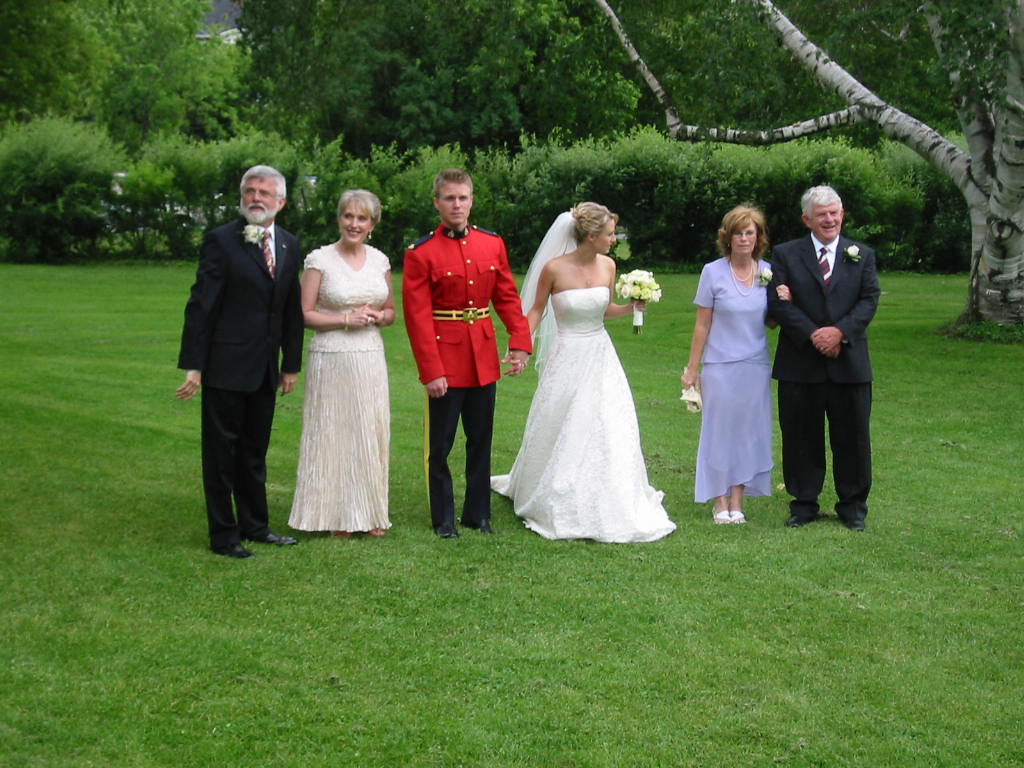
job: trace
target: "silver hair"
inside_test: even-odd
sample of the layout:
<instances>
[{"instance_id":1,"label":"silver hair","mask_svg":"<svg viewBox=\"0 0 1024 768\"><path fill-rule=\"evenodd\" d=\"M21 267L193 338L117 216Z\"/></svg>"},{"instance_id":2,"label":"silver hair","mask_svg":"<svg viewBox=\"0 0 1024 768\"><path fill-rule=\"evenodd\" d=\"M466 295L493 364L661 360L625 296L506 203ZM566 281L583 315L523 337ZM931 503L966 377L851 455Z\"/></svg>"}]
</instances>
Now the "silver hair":
<instances>
[{"instance_id":1,"label":"silver hair","mask_svg":"<svg viewBox=\"0 0 1024 768\"><path fill-rule=\"evenodd\" d=\"M256 165L249 168L243 175L240 185L240 194L244 192L247 181L252 178L268 179L274 181L277 187L277 195L278 199L282 199L286 198L286 181L284 176L279 171L272 167L267 165Z\"/></svg>"},{"instance_id":2,"label":"silver hair","mask_svg":"<svg viewBox=\"0 0 1024 768\"><path fill-rule=\"evenodd\" d=\"M801 205L802 213L809 216L813 206L826 206L837 204L842 208L842 201L838 193L831 186L823 185L810 187L803 195L801 199Z\"/></svg>"},{"instance_id":3,"label":"silver hair","mask_svg":"<svg viewBox=\"0 0 1024 768\"><path fill-rule=\"evenodd\" d=\"M381 206L379 198L373 193L364 189L349 189L342 193L339 200L337 214L339 218L343 215L345 210L350 204L354 203L368 214L374 226L380 222L381 216Z\"/></svg>"}]
</instances>

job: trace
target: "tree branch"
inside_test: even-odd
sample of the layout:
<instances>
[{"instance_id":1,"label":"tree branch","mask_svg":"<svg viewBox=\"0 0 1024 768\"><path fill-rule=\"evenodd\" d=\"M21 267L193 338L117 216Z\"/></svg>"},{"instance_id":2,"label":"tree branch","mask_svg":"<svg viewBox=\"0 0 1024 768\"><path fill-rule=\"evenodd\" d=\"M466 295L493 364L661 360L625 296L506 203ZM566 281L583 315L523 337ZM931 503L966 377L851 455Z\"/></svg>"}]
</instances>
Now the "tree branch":
<instances>
[{"instance_id":1,"label":"tree branch","mask_svg":"<svg viewBox=\"0 0 1024 768\"><path fill-rule=\"evenodd\" d=\"M669 128L669 135L675 139L689 141L714 141L728 143L751 145L767 145L785 142L801 138L842 126L854 125L865 121L864 109L854 106L842 110L778 128L759 130L723 128L707 128L682 124L680 120L674 129Z\"/></svg>"},{"instance_id":2,"label":"tree branch","mask_svg":"<svg viewBox=\"0 0 1024 768\"><path fill-rule=\"evenodd\" d=\"M908 146L949 175L966 196L970 194L974 183L970 175L970 157L933 128L888 104L861 83L810 40L769 0L741 0L761 11L763 17L785 48L823 87L836 91L850 107L844 110L780 128L761 130L698 127L684 124L664 89L634 47L615 12L606 0L594 0L612 25L629 56L666 112L666 129L672 138L691 141L716 141L745 144L768 144L788 141L841 126L863 123L872 123L887 136Z\"/></svg>"},{"instance_id":3,"label":"tree branch","mask_svg":"<svg viewBox=\"0 0 1024 768\"><path fill-rule=\"evenodd\" d=\"M679 127L680 121L676 107L671 102L665 90L634 47L623 26L614 11L605 0L594 0L608 18L622 45L630 59L637 67L641 75L654 95L665 110L667 130L671 136Z\"/></svg>"}]
</instances>

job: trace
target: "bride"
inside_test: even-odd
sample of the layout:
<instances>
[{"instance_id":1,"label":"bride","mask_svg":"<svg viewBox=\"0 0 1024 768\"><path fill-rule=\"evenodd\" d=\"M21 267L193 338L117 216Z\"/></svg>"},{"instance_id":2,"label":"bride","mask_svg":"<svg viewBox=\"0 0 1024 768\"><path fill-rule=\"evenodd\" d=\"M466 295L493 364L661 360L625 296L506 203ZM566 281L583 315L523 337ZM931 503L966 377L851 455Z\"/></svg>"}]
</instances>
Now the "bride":
<instances>
[{"instance_id":1,"label":"bride","mask_svg":"<svg viewBox=\"0 0 1024 768\"><path fill-rule=\"evenodd\" d=\"M615 262L607 255L615 243L618 217L602 205L586 201L559 216L543 239L523 283L522 302L535 342L534 358L541 377L531 405L520 450L509 475L491 477L492 489L513 499L515 511L528 528L548 539L590 539L606 542L643 542L663 538L676 528L661 504L663 494L650 486L642 453L633 399L621 365L602 320L629 314L642 304L617 305L611 301L615 278Z\"/></svg>"}]
</instances>

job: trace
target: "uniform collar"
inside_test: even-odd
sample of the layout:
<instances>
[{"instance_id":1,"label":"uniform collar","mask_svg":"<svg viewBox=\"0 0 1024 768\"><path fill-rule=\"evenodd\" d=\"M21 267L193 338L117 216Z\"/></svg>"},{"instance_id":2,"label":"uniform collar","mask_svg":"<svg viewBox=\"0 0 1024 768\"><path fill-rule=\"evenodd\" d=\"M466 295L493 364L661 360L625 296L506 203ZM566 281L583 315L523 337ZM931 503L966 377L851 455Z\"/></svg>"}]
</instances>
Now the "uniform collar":
<instances>
[{"instance_id":1,"label":"uniform collar","mask_svg":"<svg viewBox=\"0 0 1024 768\"><path fill-rule=\"evenodd\" d=\"M448 238L455 239L462 239L468 236L469 228L468 224L465 230L460 230L444 227L442 230L443 235Z\"/></svg>"}]
</instances>

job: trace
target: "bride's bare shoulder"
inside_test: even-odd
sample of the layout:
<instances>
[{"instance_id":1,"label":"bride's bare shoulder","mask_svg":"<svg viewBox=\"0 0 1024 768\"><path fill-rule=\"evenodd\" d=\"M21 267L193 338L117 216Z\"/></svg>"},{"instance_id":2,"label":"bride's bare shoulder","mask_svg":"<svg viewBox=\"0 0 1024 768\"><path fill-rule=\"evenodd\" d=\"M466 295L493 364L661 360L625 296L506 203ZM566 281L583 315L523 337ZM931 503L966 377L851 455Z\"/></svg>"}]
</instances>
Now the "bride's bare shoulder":
<instances>
[{"instance_id":1,"label":"bride's bare shoulder","mask_svg":"<svg viewBox=\"0 0 1024 768\"><path fill-rule=\"evenodd\" d=\"M613 275L615 273L617 265L614 259L607 255L600 254L597 258L597 262L602 272Z\"/></svg>"},{"instance_id":2,"label":"bride's bare shoulder","mask_svg":"<svg viewBox=\"0 0 1024 768\"><path fill-rule=\"evenodd\" d=\"M567 254L563 254L552 259L544 266L543 271L553 275L563 274L570 265L569 261L567 259Z\"/></svg>"}]
</instances>

